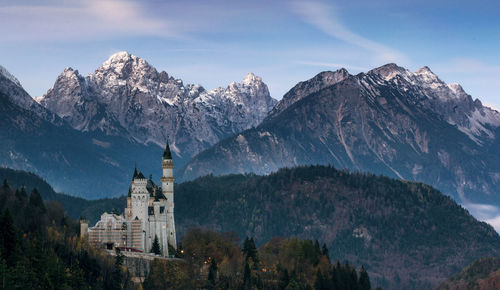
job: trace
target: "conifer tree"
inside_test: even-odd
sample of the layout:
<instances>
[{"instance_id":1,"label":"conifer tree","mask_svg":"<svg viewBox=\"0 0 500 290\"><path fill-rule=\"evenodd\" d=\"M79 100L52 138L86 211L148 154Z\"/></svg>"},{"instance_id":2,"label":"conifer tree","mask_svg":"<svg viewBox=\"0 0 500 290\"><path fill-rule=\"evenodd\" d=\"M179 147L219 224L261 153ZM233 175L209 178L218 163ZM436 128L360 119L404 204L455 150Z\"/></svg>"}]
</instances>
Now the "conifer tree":
<instances>
[{"instance_id":1,"label":"conifer tree","mask_svg":"<svg viewBox=\"0 0 500 290\"><path fill-rule=\"evenodd\" d=\"M253 237L251 238L246 237L245 242L244 240L243 252L246 260L247 262L250 258L253 260L254 264L255 267L259 262L258 253L256 247Z\"/></svg>"},{"instance_id":2,"label":"conifer tree","mask_svg":"<svg viewBox=\"0 0 500 290\"><path fill-rule=\"evenodd\" d=\"M112 273L111 274L111 279L107 279L103 282L105 282L104 288L107 289L112 290L117 289L121 289L124 287L122 287L124 283L124 277L122 269L123 263L125 258L123 254L122 255L119 248L115 248L116 253L115 262L114 268Z\"/></svg>"},{"instance_id":3,"label":"conifer tree","mask_svg":"<svg viewBox=\"0 0 500 290\"><path fill-rule=\"evenodd\" d=\"M249 237L247 236L244 241L242 251L245 257L248 257L249 245Z\"/></svg>"},{"instance_id":4,"label":"conifer tree","mask_svg":"<svg viewBox=\"0 0 500 290\"><path fill-rule=\"evenodd\" d=\"M319 268L316 275L316 279L314 284L314 288L317 290L319 290L328 289L328 288L325 282L326 282L325 279L322 274L320 269Z\"/></svg>"},{"instance_id":5,"label":"conifer tree","mask_svg":"<svg viewBox=\"0 0 500 290\"><path fill-rule=\"evenodd\" d=\"M250 267L248 263L248 261L245 262L245 263L243 279L243 288L246 289L251 289L252 287L252 280Z\"/></svg>"},{"instance_id":6,"label":"conifer tree","mask_svg":"<svg viewBox=\"0 0 500 290\"><path fill-rule=\"evenodd\" d=\"M371 289L371 285L368 274L365 269L363 265L361 268L359 279L359 289L362 290L369 290Z\"/></svg>"},{"instance_id":7,"label":"conifer tree","mask_svg":"<svg viewBox=\"0 0 500 290\"><path fill-rule=\"evenodd\" d=\"M329 254L328 248L327 247L325 243L324 243L322 247L322 255L328 256Z\"/></svg>"},{"instance_id":8,"label":"conifer tree","mask_svg":"<svg viewBox=\"0 0 500 290\"><path fill-rule=\"evenodd\" d=\"M29 205L33 207L34 208L40 209L43 212L47 211L46 210L44 205L43 200L40 194L36 188L34 188L29 197Z\"/></svg>"},{"instance_id":9,"label":"conifer tree","mask_svg":"<svg viewBox=\"0 0 500 290\"><path fill-rule=\"evenodd\" d=\"M159 243L159 241L157 236L156 234L152 245L151 252L152 253L156 254L157 255L161 255L161 249Z\"/></svg>"},{"instance_id":10,"label":"conifer tree","mask_svg":"<svg viewBox=\"0 0 500 290\"><path fill-rule=\"evenodd\" d=\"M7 208L2 216L0 220L0 229L1 237L0 241L1 241L0 246L2 257L10 267L14 265L16 261L15 260L15 256L17 253L17 244L16 231L12 217L8 208Z\"/></svg>"},{"instance_id":11,"label":"conifer tree","mask_svg":"<svg viewBox=\"0 0 500 290\"><path fill-rule=\"evenodd\" d=\"M290 280L289 276L288 271L287 269L284 269L281 273L279 281L279 288L281 289L285 289L288 284L289 284Z\"/></svg>"},{"instance_id":12,"label":"conifer tree","mask_svg":"<svg viewBox=\"0 0 500 290\"><path fill-rule=\"evenodd\" d=\"M324 242L322 249L322 255L325 256L328 260L330 262L329 252L327 247L325 243Z\"/></svg>"},{"instance_id":13,"label":"conifer tree","mask_svg":"<svg viewBox=\"0 0 500 290\"><path fill-rule=\"evenodd\" d=\"M316 238L314 246L316 254L319 256L320 255L322 255L322 251L321 251L319 243L317 239Z\"/></svg>"},{"instance_id":14,"label":"conifer tree","mask_svg":"<svg viewBox=\"0 0 500 290\"><path fill-rule=\"evenodd\" d=\"M209 289L215 289L216 282L217 278L217 274L218 268L215 259L212 259L211 262L208 275L206 288Z\"/></svg>"}]
</instances>

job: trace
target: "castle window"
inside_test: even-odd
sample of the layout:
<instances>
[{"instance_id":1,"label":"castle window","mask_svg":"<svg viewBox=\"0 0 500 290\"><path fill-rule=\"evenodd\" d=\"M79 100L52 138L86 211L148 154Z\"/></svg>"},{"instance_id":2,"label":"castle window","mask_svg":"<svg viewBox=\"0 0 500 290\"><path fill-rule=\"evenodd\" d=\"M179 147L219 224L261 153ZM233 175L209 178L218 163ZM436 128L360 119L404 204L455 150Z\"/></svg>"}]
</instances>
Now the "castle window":
<instances>
[{"instance_id":1,"label":"castle window","mask_svg":"<svg viewBox=\"0 0 500 290\"><path fill-rule=\"evenodd\" d=\"M164 213L165 208L166 207L162 206L160 208L160 214Z\"/></svg>"},{"instance_id":2,"label":"castle window","mask_svg":"<svg viewBox=\"0 0 500 290\"><path fill-rule=\"evenodd\" d=\"M154 215L154 207L150 206L148 208L148 215Z\"/></svg>"}]
</instances>

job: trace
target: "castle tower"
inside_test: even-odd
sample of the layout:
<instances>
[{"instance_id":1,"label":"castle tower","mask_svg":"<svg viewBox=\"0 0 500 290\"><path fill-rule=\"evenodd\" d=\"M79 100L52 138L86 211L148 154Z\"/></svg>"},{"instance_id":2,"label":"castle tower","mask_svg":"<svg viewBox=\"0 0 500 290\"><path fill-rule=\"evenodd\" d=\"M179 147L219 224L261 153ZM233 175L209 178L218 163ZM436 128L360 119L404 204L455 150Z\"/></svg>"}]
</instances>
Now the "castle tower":
<instances>
[{"instance_id":1,"label":"castle tower","mask_svg":"<svg viewBox=\"0 0 500 290\"><path fill-rule=\"evenodd\" d=\"M162 185L162 192L166 199L167 223L167 238L168 244L177 249L176 238L175 224L174 217L174 183L173 170L174 164L173 162L168 140L162 158L162 163L163 175L161 179Z\"/></svg>"},{"instance_id":2,"label":"castle tower","mask_svg":"<svg viewBox=\"0 0 500 290\"><path fill-rule=\"evenodd\" d=\"M88 227L89 221L85 219L80 219L80 237L82 238L86 238L88 235Z\"/></svg>"},{"instance_id":3,"label":"castle tower","mask_svg":"<svg viewBox=\"0 0 500 290\"><path fill-rule=\"evenodd\" d=\"M141 221L142 237L142 243L144 251L148 251L151 246L151 241L149 237L148 214L149 193L146 187L147 185L147 180L141 172L138 172L135 167L133 178L130 189L130 195L127 199L127 208L125 212L126 218L133 220L137 219Z\"/></svg>"}]
</instances>

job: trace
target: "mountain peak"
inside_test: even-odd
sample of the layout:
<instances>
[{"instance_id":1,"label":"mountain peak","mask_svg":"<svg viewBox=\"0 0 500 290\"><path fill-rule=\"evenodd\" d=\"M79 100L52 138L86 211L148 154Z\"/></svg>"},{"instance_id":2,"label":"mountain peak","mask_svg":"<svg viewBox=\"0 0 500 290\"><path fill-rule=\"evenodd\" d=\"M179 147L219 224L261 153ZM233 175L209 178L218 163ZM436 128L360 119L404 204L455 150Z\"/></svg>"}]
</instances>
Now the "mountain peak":
<instances>
[{"instance_id":1,"label":"mountain peak","mask_svg":"<svg viewBox=\"0 0 500 290\"><path fill-rule=\"evenodd\" d=\"M121 51L116 53L112 55L97 69L92 77L97 78L106 78L105 75L112 75L116 76L121 79L125 79L133 75L139 78L145 75L156 75L157 73L156 69L152 66L144 59L136 56L125 51Z\"/></svg>"},{"instance_id":2,"label":"mountain peak","mask_svg":"<svg viewBox=\"0 0 500 290\"><path fill-rule=\"evenodd\" d=\"M245 77L242 82L242 84L247 85L251 85L255 83L260 83L262 82L262 78L258 76L257 77L254 73L250 72Z\"/></svg>"},{"instance_id":3,"label":"mountain peak","mask_svg":"<svg viewBox=\"0 0 500 290\"><path fill-rule=\"evenodd\" d=\"M60 76L68 78L70 78L74 76L78 77L80 76L78 70L75 70L71 67L66 67Z\"/></svg>"},{"instance_id":4,"label":"mountain peak","mask_svg":"<svg viewBox=\"0 0 500 290\"><path fill-rule=\"evenodd\" d=\"M397 64L393 63L389 63L369 71L368 74L374 74L379 76L387 81L392 80L395 76L400 75L410 75L411 73L406 69L397 65Z\"/></svg>"},{"instance_id":5,"label":"mountain peak","mask_svg":"<svg viewBox=\"0 0 500 290\"><path fill-rule=\"evenodd\" d=\"M423 81L430 84L443 84L445 83L441 81L438 76L431 71L429 67L425 66L416 71L414 74L414 75L418 77Z\"/></svg>"},{"instance_id":6,"label":"mountain peak","mask_svg":"<svg viewBox=\"0 0 500 290\"><path fill-rule=\"evenodd\" d=\"M100 68L107 70L111 68L112 69L116 71L119 71L128 64L129 64L133 63L134 65L145 66L151 67L144 59L136 56L125 51L121 51L111 55L102 65Z\"/></svg>"},{"instance_id":7,"label":"mountain peak","mask_svg":"<svg viewBox=\"0 0 500 290\"><path fill-rule=\"evenodd\" d=\"M111 55L108 59L109 62L116 62L130 59L131 58L135 58L137 57L125 51L121 51L116 53L115 53Z\"/></svg>"},{"instance_id":8,"label":"mountain peak","mask_svg":"<svg viewBox=\"0 0 500 290\"><path fill-rule=\"evenodd\" d=\"M430 69L428 66L423 66L423 67L419 69L414 73L419 75L422 74L430 74L435 75Z\"/></svg>"}]
</instances>

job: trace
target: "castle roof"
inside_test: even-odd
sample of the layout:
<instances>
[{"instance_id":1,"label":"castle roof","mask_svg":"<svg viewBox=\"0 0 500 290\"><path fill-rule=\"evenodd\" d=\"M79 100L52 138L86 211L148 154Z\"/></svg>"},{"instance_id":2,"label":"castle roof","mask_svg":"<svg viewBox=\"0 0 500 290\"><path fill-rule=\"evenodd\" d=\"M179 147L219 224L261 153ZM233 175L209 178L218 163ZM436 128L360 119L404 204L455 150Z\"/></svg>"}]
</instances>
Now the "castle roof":
<instances>
[{"instance_id":1,"label":"castle roof","mask_svg":"<svg viewBox=\"0 0 500 290\"><path fill-rule=\"evenodd\" d=\"M147 182L146 188L152 198L154 195L154 193L157 187L155 183L154 183L152 179L152 175L151 174Z\"/></svg>"},{"instance_id":2,"label":"castle roof","mask_svg":"<svg viewBox=\"0 0 500 290\"><path fill-rule=\"evenodd\" d=\"M163 154L163 158L166 159L172 159L172 156L171 151L169 145L169 141L167 140L166 148L165 149Z\"/></svg>"},{"instance_id":3,"label":"castle roof","mask_svg":"<svg viewBox=\"0 0 500 290\"><path fill-rule=\"evenodd\" d=\"M135 179L138 175L138 173L136 165L135 164L134 169L133 178L131 179Z\"/></svg>"}]
</instances>

